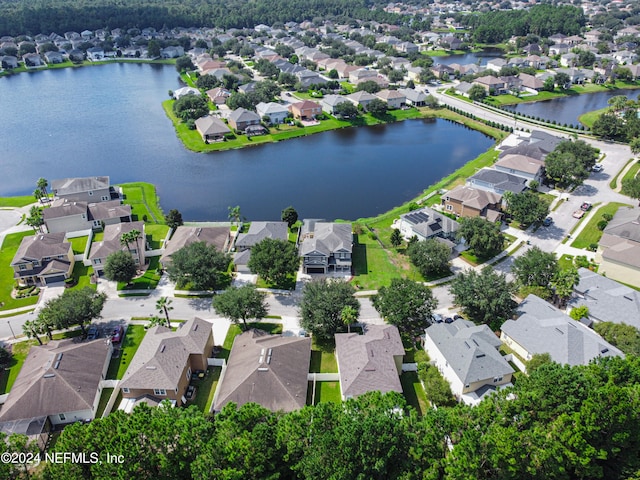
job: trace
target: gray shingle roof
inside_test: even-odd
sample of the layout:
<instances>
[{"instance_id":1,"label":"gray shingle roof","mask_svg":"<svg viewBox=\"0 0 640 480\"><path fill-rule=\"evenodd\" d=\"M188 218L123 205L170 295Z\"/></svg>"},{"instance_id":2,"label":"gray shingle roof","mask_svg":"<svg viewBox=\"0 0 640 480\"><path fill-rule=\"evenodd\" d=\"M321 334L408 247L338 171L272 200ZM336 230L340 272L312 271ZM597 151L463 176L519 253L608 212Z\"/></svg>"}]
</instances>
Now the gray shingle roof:
<instances>
[{"instance_id":1,"label":"gray shingle roof","mask_svg":"<svg viewBox=\"0 0 640 480\"><path fill-rule=\"evenodd\" d=\"M201 134L202 135L223 135L229 133L230 131L229 127L221 120L219 118L210 116L206 116L198 119L195 122L196 127Z\"/></svg>"},{"instance_id":2,"label":"gray shingle roof","mask_svg":"<svg viewBox=\"0 0 640 480\"><path fill-rule=\"evenodd\" d=\"M127 247L122 245L120 241L122 234L137 230L141 232L141 236L137 243L139 247L143 249L145 244L144 222L136 221L105 226L103 240L92 245L89 257L92 260L99 258L102 259L117 251L127 251Z\"/></svg>"},{"instance_id":3,"label":"gray shingle roof","mask_svg":"<svg viewBox=\"0 0 640 480\"><path fill-rule=\"evenodd\" d=\"M101 176L97 177L69 178L52 180L51 185L52 190L54 190L58 196L62 195L66 195L108 188L109 188L110 184L109 176Z\"/></svg>"},{"instance_id":4,"label":"gray shingle roof","mask_svg":"<svg viewBox=\"0 0 640 480\"><path fill-rule=\"evenodd\" d=\"M394 357L402 357L405 352L397 327L390 325L369 325L364 336L357 333L336 334L335 338L341 389L342 395L346 397L355 397L371 391L379 391L383 393L391 391L402 393L402 387L397 366Z\"/></svg>"},{"instance_id":5,"label":"gray shingle roof","mask_svg":"<svg viewBox=\"0 0 640 480\"><path fill-rule=\"evenodd\" d=\"M527 144L523 144L504 150L499 156L500 159L507 155L523 155L540 160L543 160L547 153L535 145Z\"/></svg>"},{"instance_id":6,"label":"gray shingle roof","mask_svg":"<svg viewBox=\"0 0 640 480\"><path fill-rule=\"evenodd\" d=\"M219 412L227 403L233 402L240 406L250 402L255 402L273 411L291 411L299 409L305 406L308 383L308 376L311 352L311 339L302 337L284 337L280 335L270 335L264 331L252 329L236 337L229 356L227 369L224 378L218 388L214 409Z\"/></svg>"},{"instance_id":7,"label":"gray shingle roof","mask_svg":"<svg viewBox=\"0 0 640 480\"><path fill-rule=\"evenodd\" d=\"M29 262L33 260L41 261L45 257L55 257L62 255L67 256L71 247L70 243L66 241L64 232L58 233L40 234L24 237L11 263L12 266L20 263Z\"/></svg>"},{"instance_id":8,"label":"gray shingle roof","mask_svg":"<svg viewBox=\"0 0 640 480\"><path fill-rule=\"evenodd\" d=\"M607 342L595 332L582 324L574 320L547 302L534 295L529 295L520 305L518 310L521 315L517 320L507 320L501 327L502 332L520 345L531 354L548 353L555 362L571 365L586 365L593 359L600 356L623 356L621 351Z\"/></svg>"},{"instance_id":9,"label":"gray shingle roof","mask_svg":"<svg viewBox=\"0 0 640 480\"><path fill-rule=\"evenodd\" d=\"M156 326L149 329L143 339L120 383L120 388L141 389L160 389L173 390L177 387L184 368L188 361L190 355L209 355L211 352L205 352L205 348L209 339L212 335L212 325L204 320L195 317L181 325L175 332L163 326Z\"/></svg>"},{"instance_id":10,"label":"gray shingle roof","mask_svg":"<svg viewBox=\"0 0 640 480\"><path fill-rule=\"evenodd\" d=\"M252 222L247 233L243 234L238 234L235 244L236 247L241 248L249 248L266 238L284 240L288 240L288 227L286 222L268 222L260 221L258 222Z\"/></svg>"},{"instance_id":11,"label":"gray shingle roof","mask_svg":"<svg viewBox=\"0 0 640 480\"><path fill-rule=\"evenodd\" d=\"M634 208L619 208L613 218L606 227L604 231L607 234L630 240L636 242L640 242L640 209Z\"/></svg>"},{"instance_id":12,"label":"gray shingle roof","mask_svg":"<svg viewBox=\"0 0 640 480\"><path fill-rule=\"evenodd\" d=\"M58 341L52 341L45 345L36 345L31 348L6 401L0 410L0 422L92 409L105 363L110 355L110 349L102 339L89 342L76 339Z\"/></svg>"},{"instance_id":13,"label":"gray shingle roof","mask_svg":"<svg viewBox=\"0 0 640 480\"><path fill-rule=\"evenodd\" d=\"M455 234L459 228L458 222L427 207L401 215L400 218L411 225L414 232L427 238L438 235L449 236Z\"/></svg>"},{"instance_id":14,"label":"gray shingle roof","mask_svg":"<svg viewBox=\"0 0 640 480\"><path fill-rule=\"evenodd\" d=\"M350 223L330 223L313 220L304 220L300 235L300 246L299 251L301 256L315 251L320 252L328 256L336 251L341 250L352 252L352 246L353 240L352 227Z\"/></svg>"},{"instance_id":15,"label":"gray shingle roof","mask_svg":"<svg viewBox=\"0 0 640 480\"><path fill-rule=\"evenodd\" d=\"M493 188L506 191L511 191L515 193L521 193L526 187L526 179L524 178L509 174L508 173L486 168L483 168L471 177L469 178L469 182L472 184L476 181L489 184L493 186Z\"/></svg>"},{"instance_id":16,"label":"gray shingle roof","mask_svg":"<svg viewBox=\"0 0 640 480\"><path fill-rule=\"evenodd\" d=\"M579 268L580 281L575 290L578 296L572 299L571 306L586 305L589 309L589 317L599 321L628 324L640 329L640 292L585 268Z\"/></svg>"},{"instance_id":17,"label":"gray shingle roof","mask_svg":"<svg viewBox=\"0 0 640 480\"><path fill-rule=\"evenodd\" d=\"M484 325L475 326L472 322L459 319L450 324L444 323L434 324L426 329L425 334L429 336L464 385L506 375L515 372L505 360L497 349L502 344L488 326Z\"/></svg>"}]
</instances>

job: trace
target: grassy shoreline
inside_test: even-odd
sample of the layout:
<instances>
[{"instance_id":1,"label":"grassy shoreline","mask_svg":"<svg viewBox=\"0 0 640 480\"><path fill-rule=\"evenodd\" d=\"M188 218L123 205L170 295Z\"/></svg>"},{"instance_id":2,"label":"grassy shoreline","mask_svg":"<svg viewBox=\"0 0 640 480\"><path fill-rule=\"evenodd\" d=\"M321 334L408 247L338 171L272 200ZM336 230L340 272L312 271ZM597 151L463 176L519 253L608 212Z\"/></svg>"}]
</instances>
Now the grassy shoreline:
<instances>
[{"instance_id":1,"label":"grassy shoreline","mask_svg":"<svg viewBox=\"0 0 640 480\"><path fill-rule=\"evenodd\" d=\"M22 73L32 73L49 70L68 68L76 68L92 66L98 66L117 63L135 63L158 64L175 64L175 59L157 59L153 60L136 58L130 59L116 58L112 60L94 61L85 60L79 63L75 63L68 60L58 64L51 64L38 67L27 68L23 65L15 69L5 70L0 72L0 77L15 75Z\"/></svg>"}]
</instances>

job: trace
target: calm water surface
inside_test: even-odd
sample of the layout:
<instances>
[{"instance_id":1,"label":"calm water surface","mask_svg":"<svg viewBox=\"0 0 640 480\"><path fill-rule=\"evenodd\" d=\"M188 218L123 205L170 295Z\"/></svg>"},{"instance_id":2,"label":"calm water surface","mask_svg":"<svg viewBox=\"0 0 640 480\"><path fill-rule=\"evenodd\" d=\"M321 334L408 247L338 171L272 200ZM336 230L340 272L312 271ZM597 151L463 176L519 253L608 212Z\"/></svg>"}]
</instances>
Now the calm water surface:
<instances>
[{"instance_id":1,"label":"calm water surface","mask_svg":"<svg viewBox=\"0 0 640 480\"><path fill-rule=\"evenodd\" d=\"M161 106L169 90L180 86L173 66L138 64L113 64L86 68L51 70L0 78L0 196L32 194L38 177L51 179L75 176L110 175L112 182L149 181L157 185L163 209L178 208L187 220L227 220L227 206L240 205L244 216L251 219L277 219L282 209L291 203L303 217L352 219L381 213L413 197L425 188L489 148L493 141L479 133L443 120L429 121L416 120L368 128L350 128L252 148L208 154L193 153L183 148Z\"/></svg>"}]
</instances>

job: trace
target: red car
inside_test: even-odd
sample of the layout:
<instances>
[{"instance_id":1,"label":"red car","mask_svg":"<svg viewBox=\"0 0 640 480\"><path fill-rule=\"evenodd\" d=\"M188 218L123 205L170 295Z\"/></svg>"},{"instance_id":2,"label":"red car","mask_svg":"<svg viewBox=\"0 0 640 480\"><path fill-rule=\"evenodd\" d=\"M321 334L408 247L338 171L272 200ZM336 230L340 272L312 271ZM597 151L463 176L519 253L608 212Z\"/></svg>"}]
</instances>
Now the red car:
<instances>
[{"instance_id":1,"label":"red car","mask_svg":"<svg viewBox=\"0 0 640 480\"><path fill-rule=\"evenodd\" d=\"M113 330L112 337L111 339L112 343L120 343L124 335L124 328L120 325Z\"/></svg>"}]
</instances>

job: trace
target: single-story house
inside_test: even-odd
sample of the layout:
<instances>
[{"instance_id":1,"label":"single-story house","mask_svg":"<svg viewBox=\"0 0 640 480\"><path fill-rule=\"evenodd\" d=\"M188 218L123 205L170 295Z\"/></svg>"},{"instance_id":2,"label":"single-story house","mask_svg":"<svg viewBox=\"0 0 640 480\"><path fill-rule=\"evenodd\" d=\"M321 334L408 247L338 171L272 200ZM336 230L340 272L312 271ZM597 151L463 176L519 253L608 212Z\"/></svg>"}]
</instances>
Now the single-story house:
<instances>
[{"instance_id":1,"label":"single-story house","mask_svg":"<svg viewBox=\"0 0 640 480\"><path fill-rule=\"evenodd\" d=\"M357 83L364 80L369 80L374 78L378 76L378 72L375 70L371 70L367 68L360 68L360 69L349 72L349 82L353 83Z\"/></svg>"},{"instance_id":2,"label":"single-story house","mask_svg":"<svg viewBox=\"0 0 640 480\"><path fill-rule=\"evenodd\" d=\"M320 103L323 111L334 116L335 112L335 107L340 104L348 101L345 96L339 95L333 95L329 94L331 95L326 95L321 99Z\"/></svg>"},{"instance_id":3,"label":"single-story house","mask_svg":"<svg viewBox=\"0 0 640 480\"><path fill-rule=\"evenodd\" d=\"M179 325L176 332L164 326L155 326L148 329L119 385L123 399L132 402L144 397L151 397L159 401L168 400L179 407L186 402L185 394L194 372L198 370L206 371L208 367L208 359L212 354L214 341L211 323L195 317Z\"/></svg>"},{"instance_id":4,"label":"single-story house","mask_svg":"<svg viewBox=\"0 0 640 480\"><path fill-rule=\"evenodd\" d=\"M516 194L524 191L527 187L525 178L489 168L483 168L467 180L467 185L469 186L503 195L506 191L510 191Z\"/></svg>"},{"instance_id":5,"label":"single-story house","mask_svg":"<svg viewBox=\"0 0 640 480\"><path fill-rule=\"evenodd\" d=\"M18 60L15 56L5 55L0 57L0 67L4 69L13 69L18 68Z\"/></svg>"},{"instance_id":6,"label":"single-story house","mask_svg":"<svg viewBox=\"0 0 640 480\"><path fill-rule=\"evenodd\" d=\"M365 91L357 91L346 96L345 98L350 101L357 106L362 106L366 110L370 102L376 98L374 95L369 93Z\"/></svg>"},{"instance_id":7,"label":"single-story house","mask_svg":"<svg viewBox=\"0 0 640 480\"><path fill-rule=\"evenodd\" d=\"M44 62L43 62L41 57L36 53L27 53L22 56L22 59L24 63L27 68L32 67L37 67L44 66Z\"/></svg>"},{"instance_id":8,"label":"single-story house","mask_svg":"<svg viewBox=\"0 0 640 480\"><path fill-rule=\"evenodd\" d=\"M375 96L386 103L390 109L398 109L405 105L406 97L401 93L397 90L393 90L383 89L375 94Z\"/></svg>"},{"instance_id":9,"label":"single-story house","mask_svg":"<svg viewBox=\"0 0 640 480\"><path fill-rule=\"evenodd\" d=\"M585 268L580 268L578 272L580 277L579 283L574 288L574 295L569 304L572 309L583 305L589 308L588 318L593 321L598 322L624 323L640 329L640 292L615 281L609 278Z\"/></svg>"},{"instance_id":10,"label":"single-story house","mask_svg":"<svg viewBox=\"0 0 640 480\"><path fill-rule=\"evenodd\" d=\"M51 183L51 188L55 197L62 199L66 199L69 201L84 201L89 203L98 202L106 202L118 197L116 193L111 190L109 176L99 176L97 177L68 178L53 180Z\"/></svg>"},{"instance_id":11,"label":"single-story house","mask_svg":"<svg viewBox=\"0 0 640 480\"><path fill-rule=\"evenodd\" d=\"M496 193L467 186L459 185L441 196L442 205L446 211L464 218L480 216L492 222L500 220L502 216L501 209L501 204L502 196Z\"/></svg>"},{"instance_id":12,"label":"single-story house","mask_svg":"<svg viewBox=\"0 0 640 480\"><path fill-rule=\"evenodd\" d=\"M454 241L459 225L456 221L428 207L427 207L407 213L400 216L399 225L399 229L403 237L408 240L415 235L420 241L437 237Z\"/></svg>"},{"instance_id":13,"label":"single-story house","mask_svg":"<svg viewBox=\"0 0 640 480\"><path fill-rule=\"evenodd\" d=\"M539 92L543 89L544 85L544 81L532 75L526 74L521 72L518 76L522 83L522 89L531 93L535 94Z\"/></svg>"},{"instance_id":14,"label":"single-story house","mask_svg":"<svg viewBox=\"0 0 640 480\"><path fill-rule=\"evenodd\" d=\"M604 274L608 277L618 281L634 285L640 285L640 210L636 208L625 208L619 209L606 227L599 243L599 247L596 253L596 261L600 263L599 273Z\"/></svg>"},{"instance_id":15,"label":"single-story house","mask_svg":"<svg viewBox=\"0 0 640 480\"><path fill-rule=\"evenodd\" d=\"M208 90L206 93L209 98L214 104L219 105L225 104L227 100L231 95L230 91L222 87L215 87L215 88Z\"/></svg>"},{"instance_id":16,"label":"single-story house","mask_svg":"<svg viewBox=\"0 0 640 480\"><path fill-rule=\"evenodd\" d=\"M105 263L109 255L118 251L128 251L132 256L136 264L141 266L145 264L146 259L145 252L146 242L144 222L137 221L105 226L103 240L99 242L95 242L91 247L89 259L95 271L100 276L103 272ZM136 230L140 232L139 238L128 246L121 243L121 238L122 234L130 232Z\"/></svg>"},{"instance_id":17,"label":"single-story house","mask_svg":"<svg viewBox=\"0 0 640 480\"><path fill-rule=\"evenodd\" d=\"M353 236L351 223L333 223L310 219L305 219L301 228L298 240L299 254L302 258L303 272L307 274L337 272L350 273L352 264Z\"/></svg>"},{"instance_id":18,"label":"single-story house","mask_svg":"<svg viewBox=\"0 0 640 480\"><path fill-rule=\"evenodd\" d=\"M165 59L169 59L181 57L185 54L183 46L177 45L179 46L170 46L166 47L161 50L161 58Z\"/></svg>"},{"instance_id":19,"label":"single-story house","mask_svg":"<svg viewBox=\"0 0 640 480\"><path fill-rule=\"evenodd\" d=\"M38 283L45 285L64 281L71 276L75 262L71 244L66 239L65 232L40 234L24 237L10 264L14 271L14 278L22 285L33 285Z\"/></svg>"},{"instance_id":20,"label":"single-story house","mask_svg":"<svg viewBox=\"0 0 640 480\"><path fill-rule=\"evenodd\" d=\"M256 111L261 119L266 117L269 118L269 123L274 124L279 124L283 123L285 118L289 117L289 112L288 108L284 105L278 103L272 102L267 103L261 102L256 105Z\"/></svg>"},{"instance_id":21,"label":"single-story house","mask_svg":"<svg viewBox=\"0 0 640 480\"><path fill-rule=\"evenodd\" d=\"M201 93L198 89L191 87L186 86L188 87L177 88L179 89L174 90L173 94L175 99L177 100L184 96L189 95L195 95L199 96Z\"/></svg>"},{"instance_id":22,"label":"single-story house","mask_svg":"<svg viewBox=\"0 0 640 480\"><path fill-rule=\"evenodd\" d=\"M607 342L594 331L580 322L576 321L546 301L530 293L518 308L519 317L515 320L507 320L501 327L501 340L527 362L536 354L548 353L553 361L561 364L576 365L585 365L595 358L599 357L624 356L620 350Z\"/></svg>"},{"instance_id":23,"label":"single-story house","mask_svg":"<svg viewBox=\"0 0 640 480\"><path fill-rule=\"evenodd\" d=\"M261 330L251 329L236 337L213 400L214 410L219 412L227 403L234 402L238 407L251 402L256 403L272 411L290 412L305 407L308 385L308 376L311 354L311 338L271 335Z\"/></svg>"},{"instance_id":24,"label":"single-story house","mask_svg":"<svg viewBox=\"0 0 640 480\"><path fill-rule=\"evenodd\" d=\"M101 382L105 380L112 353L112 345L101 339L90 341L82 341L78 338L52 341L44 345L36 345L32 346L6 400L0 409L0 430L8 434L13 433L24 434L35 440L42 450L46 446L49 433L56 427L80 421L92 420L95 416L102 392Z\"/></svg>"},{"instance_id":25,"label":"single-story house","mask_svg":"<svg viewBox=\"0 0 640 480\"><path fill-rule=\"evenodd\" d=\"M523 155L513 154L508 154L499 159L493 166L496 170L525 178L529 181L536 181L540 183L542 181L544 170L544 161Z\"/></svg>"},{"instance_id":26,"label":"single-story house","mask_svg":"<svg viewBox=\"0 0 640 480\"><path fill-rule=\"evenodd\" d=\"M45 59L48 64L59 64L64 62L64 57L61 52L55 51L49 51L44 54Z\"/></svg>"},{"instance_id":27,"label":"single-story house","mask_svg":"<svg viewBox=\"0 0 640 480\"><path fill-rule=\"evenodd\" d=\"M305 101L294 103L289 106L289 111L293 114L294 118L302 120L312 120L318 115L322 112L322 107L317 103L309 100L305 100Z\"/></svg>"},{"instance_id":28,"label":"single-story house","mask_svg":"<svg viewBox=\"0 0 640 480\"><path fill-rule=\"evenodd\" d=\"M252 222L247 233L241 233L237 235L234 246L236 251L234 255L234 264L237 270L241 272L249 272L248 263L250 256L250 249L258 243L267 238L288 241L288 226L286 222L277 222L279 221L269 222L260 221L258 222Z\"/></svg>"},{"instance_id":29,"label":"single-story house","mask_svg":"<svg viewBox=\"0 0 640 480\"><path fill-rule=\"evenodd\" d=\"M207 115L207 116L199 118L195 122L196 129L201 136L204 142L215 142L224 140L225 136L232 132L229 128L220 118Z\"/></svg>"},{"instance_id":30,"label":"single-story house","mask_svg":"<svg viewBox=\"0 0 640 480\"><path fill-rule=\"evenodd\" d=\"M250 126L259 125L261 120L257 113L247 110L243 108L238 108L231 113L228 119L229 125L234 129L243 132Z\"/></svg>"},{"instance_id":31,"label":"single-story house","mask_svg":"<svg viewBox=\"0 0 640 480\"><path fill-rule=\"evenodd\" d=\"M454 86L454 90L460 94L468 98L469 96L469 92L474 85L468 82L460 82L458 85Z\"/></svg>"},{"instance_id":32,"label":"single-story house","mask_svg":"<svg viewBox=\"0 0 640 480\"><path fill-rule=\"evenodd\" d=\"M426 101L427 96L424 92L414 89L406 88L398 89L398 92L403 95L404 95L406 104L409 105L416 106L414 107L424 106Z\"/></svg>"},{"instance_id":33,"label":"single-story house","mask_svg":"<svg viewBox=\"0 0 640 480\"><path fill-rule=\"evenodd\" d=\"M341 395L343 400L356 397L371 391L378 391L384 393L392 391L402 393L402 387L399 376L402 372L402 361L405 353L401 338L396 326L390 325L369 325L363 335L356 333L335 334L336 356L340 378Z\"/></svg>"},{"instance_id":34,"label":"single-story house","mask_svg":"<svg viewBox=\"0 0 640 480\"><path fill-rule=\"evenodd\" d=\"M476 325L468 320L458 319L451 323L436 323L425 329L425 350L433 363L450 385L452 393L461 401L467 404L474 405L480 402L485 396L500 387L510 386L514 371L498 350L501 342L487 325Z\"/></svg>"},{"instance_id":35,"label":"single-story house","mask_svg":"<svg viewBox=\"0 0 640 480\"><path fill-rule=\"evenodd\" d=\"M227 252L231 240L229 227L193 227L184 225L177 227L170 239L166 244L159 262L164 266L168 265L171 261L171 256L184 247L197 242L204 242L210 246L214 246L219 252Z\"/></svg>"}]
</instances>

